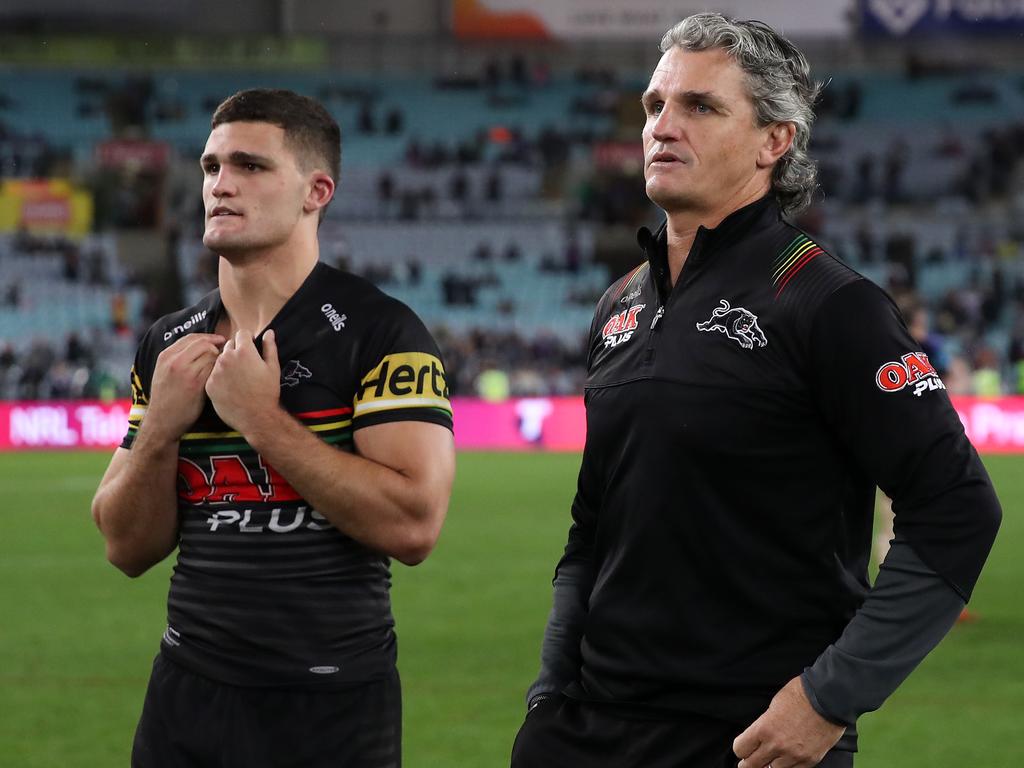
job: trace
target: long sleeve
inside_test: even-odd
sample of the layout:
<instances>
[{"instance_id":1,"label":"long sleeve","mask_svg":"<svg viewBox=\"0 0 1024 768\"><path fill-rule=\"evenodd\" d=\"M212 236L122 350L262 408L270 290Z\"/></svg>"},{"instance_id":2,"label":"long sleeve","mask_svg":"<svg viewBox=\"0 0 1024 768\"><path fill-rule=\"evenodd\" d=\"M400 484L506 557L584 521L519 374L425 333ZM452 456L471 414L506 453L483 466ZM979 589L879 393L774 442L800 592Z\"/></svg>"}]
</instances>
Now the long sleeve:
<instances>
[{"instance_id":1,"label":"long sleeve","mask_svg":"<svg viewBox=\"0 0 1024 768\"><path fill-rule=\"evenodd\" d=\"M946 581L920 559L909 544L897 537L893 543L868 596L837 642L827 648L812 666L801 675L805 690L818 713L837 724L853 725L861 714L878 709L953 626L965 603Z\"/></svg>"},{"instance_id":2,"label":"long sleeve","mask_svg":"<svg viewBox=\"0 0 1024 768\"><path fill-rule=\"evenodd\" d=\"M553 600L541 647L541 665L537 680L529 687L526 698L528 708L540 698L562 690L565 685L578 678L581 663L580 648L594 576L591 560L595 514L596 481L594 477L592 452L585 448L579 476L577 492L572 505L572 522L563 556L556 567L553 583Z\"/></svg>"}]
</instances>

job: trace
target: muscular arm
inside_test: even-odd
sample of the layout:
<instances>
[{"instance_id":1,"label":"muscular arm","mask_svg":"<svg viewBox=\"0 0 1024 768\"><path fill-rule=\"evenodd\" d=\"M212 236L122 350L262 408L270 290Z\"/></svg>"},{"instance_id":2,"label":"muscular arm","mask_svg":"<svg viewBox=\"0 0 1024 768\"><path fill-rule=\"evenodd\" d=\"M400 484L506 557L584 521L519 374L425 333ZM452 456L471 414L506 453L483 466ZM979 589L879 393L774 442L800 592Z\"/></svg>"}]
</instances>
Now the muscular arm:
<instances>
[{"instance_id":1,"label":"muscular arm","mask_svg":"<svg viewBox=\"0 0 1024 768\"><path fill-rule=\"evenodd\" d=\"M92 502L92 515L106 542L107 560L130 577L137 577L171 553L177 545L178 519L175 487L177 467L177 444L151 440L142 429L132 449L117 448Z\"/></svg>"},{"instance_id":2,"label":"muscular arm","mask_svg":"<svg viewBox=\"0 0 1024 768\"><path fill-rule=\"evenodd\" d=\"M204 385L214 365L223 338L212 334L191 334L172 345L159 354L153 376L151 402L131 449L117 449L93 499L92 515L106 542L106 554L110 562L131 577L139 576L172 552L177 544L178 525L176 488L178 445L180 437L199 415L204 401Z\"/></svg>"},{"instance_id":3,"label":"muscular arm","mask_svg":"<svg viewBox=\"0 0 1024 768\"><path fill-rule=\"evenodd\" d=\"M433 548L445 516L454 474L454 441L448 428L428 422L406 421L379 424L356 430L354 439L356 454L345 453L321 441L279 405L279 369L275 336L271 330L264 335L262 355L255 347L252 336L242 331L228 342L205 386L221 419L243 434L250 445L274 467L305 500L342 532L370 548L410 565L420 563Z\"/></svg>"},{"instance_id":4,"label":"muscular arm","mask_svg":"<svg viewBox=\"0 0 1024 768\"><path fill-rule=\"evenodd\" d=\"M342 532L370 548L413 566L424 560L436 543L447 509L455 467L453 435L447 428L432 423L407 421L380 424L357 430L354 439L358 455L346 453L323 442L283 410L277 409L244 432L250 444L276 469L305 500Z\"/></svg>"}]
</instances>

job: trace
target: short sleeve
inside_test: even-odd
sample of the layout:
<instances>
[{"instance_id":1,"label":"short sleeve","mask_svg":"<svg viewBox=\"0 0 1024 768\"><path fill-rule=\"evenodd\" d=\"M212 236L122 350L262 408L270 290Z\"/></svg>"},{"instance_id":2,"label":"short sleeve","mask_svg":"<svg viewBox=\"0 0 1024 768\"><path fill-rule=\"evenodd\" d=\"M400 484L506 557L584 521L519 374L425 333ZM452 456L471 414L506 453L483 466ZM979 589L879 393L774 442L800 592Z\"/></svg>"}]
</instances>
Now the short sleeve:
<instances>
[{"instance_id":1,"label":"short sleeve","mask_svg":"<svg viewBox=\"0 0 1024 768\"><path fill-rule=\"evenodd\" d=\"M130 373L131 407L129 413L129 422L127 431L120 445L121 448L130 449L133 444L142 420L148 407L149 399L149 386L151 382L151 374L145 352L147 346L146 341L147 336L139 345Z\"/></svg>"},{"instance_id":2,"label":"short sleeve","mask_svg":"<svg viewBox=\"0 0 1024 768\"><path fill-rule=\"evenodd\" d=\"M390 300L359 355L360 377L353 403L353 430L381 423L396 421L426 421L453 429L452 412L444 366L436 343L421 321L409 308L397 301Z\"/></svg>"},{"instance_id":3,"label":"short sleeve","mask_svg":"<svg viewBox=\"0 0 1024 768\"><path fill-rule=\"evenodd\" d=\"M947 395L945 387L925 353L909 333L894 303L881 289L866 280L857 280L834 291L815 312L808 349L813 394L824 418L840 442L872 481L892 498L897 531L912 545L920 558L944 578L964 599L968 599L991 547L1001 514L990 480Z\"/></svg>"}]
</instances>

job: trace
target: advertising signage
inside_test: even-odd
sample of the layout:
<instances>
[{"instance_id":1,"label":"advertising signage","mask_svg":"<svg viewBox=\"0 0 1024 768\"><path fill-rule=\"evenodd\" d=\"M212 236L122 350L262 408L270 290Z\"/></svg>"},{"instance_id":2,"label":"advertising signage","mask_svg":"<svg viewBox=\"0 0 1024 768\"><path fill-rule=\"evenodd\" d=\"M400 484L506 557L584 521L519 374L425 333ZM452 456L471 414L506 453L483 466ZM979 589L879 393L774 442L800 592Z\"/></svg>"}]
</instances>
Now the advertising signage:
<instances>
[{"instance_id":1,"label":"advertising signage","mask_svg":"<svg viewBox=\"0 0 1024 768\"><path fill-rule=\"evenodd\" d=\"M460 450L543 451L582 451L585 439L585 412L582 398L574 397L517 398L496 404L473 398L453 399L456 445ZM46 401L42 402L0 402L0 451L23 450L82 449L111 450L120 443L127 429L130 404L126 401L103 403L95 401ZM980 453L1024 453L1024 397L985 398L953 397L952 401L971 440Z\"/></svg>"},{"instance_id":2,"label":"advertising signage","mask_svg":"<svg viewBox=\"0 0 1024 768\"><path fill-rule=\"evenodd\" d=\"M933 35L952 36L975 35L1021 35L1024 31L1024 0L860 0L862 33L867 36L892 37Z\"/></svg>"}]
</instances>

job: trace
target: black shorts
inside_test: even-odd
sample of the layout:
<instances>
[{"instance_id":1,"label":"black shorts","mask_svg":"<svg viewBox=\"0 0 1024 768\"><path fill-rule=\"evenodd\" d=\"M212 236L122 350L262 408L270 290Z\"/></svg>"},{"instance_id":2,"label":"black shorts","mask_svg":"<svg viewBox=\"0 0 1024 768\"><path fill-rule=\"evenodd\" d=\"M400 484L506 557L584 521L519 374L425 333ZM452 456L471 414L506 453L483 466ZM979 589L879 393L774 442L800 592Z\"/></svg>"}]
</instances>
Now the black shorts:
<instances>
[{"instance_id":1,"label":"black shorts","mask_svg":"<svg viewBox=\"0 0 1024 768\"><path fill-rule=\"evenodd\" d=\"M160 655L155 660L133 746L131 766L140 768L394 768L401 765L401 693L397 670L390 678L335 691L317 692L289 689L239 687L220 683L193 673Z\"/></svg>"},{"instance_id":2,"label":"black shorts","mask_svg":"<svg viewBox=\"0 0 1024 768\"><path fill-rule=\"evenodd\" d=\"M694 714L687 714L671 720L639 717L632 713L628 717L612 706L583 702L558 694L540 702L528 715L517 736L512 752L511 768L688 768L736 768L738 760L732 749L733 740L743 729L734 724ZM853 753L832 749L820 764L818 768L853 768Z\"/></svg>"}]
</instances>

